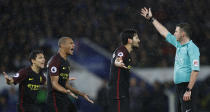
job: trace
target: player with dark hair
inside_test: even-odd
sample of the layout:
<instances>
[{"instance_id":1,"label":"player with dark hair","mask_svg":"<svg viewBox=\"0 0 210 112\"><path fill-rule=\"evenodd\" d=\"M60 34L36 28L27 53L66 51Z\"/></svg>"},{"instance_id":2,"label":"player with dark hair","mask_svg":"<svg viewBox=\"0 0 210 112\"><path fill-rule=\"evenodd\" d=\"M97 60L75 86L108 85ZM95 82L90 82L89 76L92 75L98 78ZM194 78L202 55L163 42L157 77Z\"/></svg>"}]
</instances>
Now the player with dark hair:
<instances>
[{"instance_id":1,"label":"player with dark hair","mask_svg":"<svg viewBox=\"0 0 210 112\"><path fill-rule=\"evenodd\" d=\"M19 99L17 107L18 112L39 112L40 110L37 100L37 95L40 89L40 86L44 85L46 81L46 79L42 70L44 68L45 64L45 58L43 52L39 50L35 50L31 52L29 58L31 65L28 67L20 70L12 77L10 77L6 74L8 73L3 72L4 76L4 77L6 80L7 84L12 85L10 84L15 84L15 85L19 83Z\"/></svg>"},{"instance_id":2,"label":"player with dark hair","mask_svg":"<svg viewBox=\"0 0 210 112\"><path fill-rule=\"evenodd\" d=\"M199 72L200 70L200 63L199 59L200 55L199 48L194 44L190 38L192 34L191 30L190 25L186 23L178 24L176 27L174 35L173 35L161 24L152 16L152 14L151 10L146 8L142 8L141 11L141 15L150 21L161 35L166 39L166 41L173 45L176 49L176 53L174 69L174 82L176 86L177 102L177 111L180 112L198 112L195 110L196 104L195 105L196 91L196 86L194 86Z\"/></svg>"},{"instance_id":3,"label":"player with dark hair","mask_svg":"<svg viewBox=\"0 0 210 112\"><path fill-rule=\"evenodd\" d=\"M48 96L47 101L49 106L48 108L49 112L76 112L77 110L75 106L69 98L68 95L71 95L76 98L77 97L73 94L79 95L83 97L88 101L92 103L94 102L88 98L87 94L81 92L72 87L69 83L69 78L70 68L71 68L66 56L73 55L74 47L75 46L73 40L69 37L61 37L58 42L59 49L57 54L53 56L52 56L47 65L48 71Z\"/></svg>"},{"instance_id":4,"label":"player with dark hair","mask_svg":"<svg viewBox=\"0 0 210 112\"><path fill-rule=\"evenodd\" d=\"M123 45L122 45L115 50L111 61L110 71L109 88L109 102L110 100L109 107L109 112L129 112L129 85L130 75L131 63L131 59L130 54L134 47L139 47L140 40L139 39L137 31L132 29L128 29L124 31L120 34L120 35L122 42Z\"/></svg>"}]
</instances>

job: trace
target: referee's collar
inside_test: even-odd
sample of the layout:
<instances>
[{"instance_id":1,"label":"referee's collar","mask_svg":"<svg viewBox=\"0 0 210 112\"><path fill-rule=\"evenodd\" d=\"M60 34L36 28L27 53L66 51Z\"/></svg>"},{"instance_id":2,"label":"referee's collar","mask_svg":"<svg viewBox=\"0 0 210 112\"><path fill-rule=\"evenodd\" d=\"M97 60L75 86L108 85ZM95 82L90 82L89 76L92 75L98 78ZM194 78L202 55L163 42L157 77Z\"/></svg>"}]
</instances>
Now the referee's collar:
<instances>
[{"instance_id":1,"label":"referee's collar","mask_svg":"<svg viewBox=\"0 0 210 112\"><path fill-rule=\"evenodd\" d=\"M187 45L193 41L191 40L186 43L180 46L183 46Z\"/></svg>"}]
</instances>

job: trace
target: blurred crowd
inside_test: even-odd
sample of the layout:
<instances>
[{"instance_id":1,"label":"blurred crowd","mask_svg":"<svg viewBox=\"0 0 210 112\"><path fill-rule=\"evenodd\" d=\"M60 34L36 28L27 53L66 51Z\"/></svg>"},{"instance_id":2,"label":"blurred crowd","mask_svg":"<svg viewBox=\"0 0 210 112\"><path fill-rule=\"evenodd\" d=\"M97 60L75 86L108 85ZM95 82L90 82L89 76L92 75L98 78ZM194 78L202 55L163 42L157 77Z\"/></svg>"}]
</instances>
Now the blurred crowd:
<instances>
[{"instance_id":1,"label":"blurred crowd","mask_svg":"<svg viewBox=\"0 0 210 112\"><path fill-rule=\"evenodd\" d=\"M143 6L151 7L153 12L154 17L158 19L162 23L173 33L177 23L184 22L191 23L193 34L192 40L199 46L201 54L201 65L206 65L210 60L210 53L206 50L210 48L208 44L210 41L210 34L208 31L210 28L210 15L208 12L210 9L207 4L210 4L208 0L204 0L200 1L196 0L162 0L158 1L148 0L105 0L101 1L95 0L61 0L63 1L52 0L48 1L44 0L24 0L20 2L13 0L0 0L0 31L1 35L0 42L0 47L1 53L0 57L1 61L0 66L0 70L16 70L22 66L27 65L26 56L30 51L32 49L40 47L45 50L47 57L49 56L52 50L49 46L43 45L47 40L57 38L61 36L70 36L76 39L86 37L93 41L111 53L116 47L120 45L120 40L119 36L120 32L127 28L134 28L138 30L141 41L141 48L137 50L137 54L132 54L132 57L136 57L133 64L139 67L160 67L173 66L175 50L172 46L165 42L150 23L147 22L144 18L140 16L139 11Z\"/></svg>"}]
</instances>

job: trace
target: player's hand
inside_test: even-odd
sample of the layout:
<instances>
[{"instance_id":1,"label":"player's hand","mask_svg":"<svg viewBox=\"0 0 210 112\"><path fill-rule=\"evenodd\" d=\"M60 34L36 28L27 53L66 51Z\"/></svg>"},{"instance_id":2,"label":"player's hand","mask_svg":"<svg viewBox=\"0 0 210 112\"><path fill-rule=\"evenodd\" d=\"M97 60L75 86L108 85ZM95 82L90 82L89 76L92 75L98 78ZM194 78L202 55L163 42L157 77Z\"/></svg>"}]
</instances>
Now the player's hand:
<instances>
[{"instance_id":1,"label":"player's hand","mask_svg":"<svg viewBox=\"0 0 210 112\"><path fill-rule=\"evenodd\" d=\"M67 94L68 94L75 98L76 99L78 99L78 96L77 96L69 90L67 90Z\"/></svg>"},{"instance_id":2,"label":"player's hand","mask_svg":"<svg viewBox=\"0 0 210 112\"><path fill-rule=\"evenodd\" d=\"M78 78L74 77L69 77L70 82L72 80L76 80Z\"/></svg>"},{"instance_id":3,"label":"player's hand","mask_svg":"<svg viewBox=\"0 0 210 112\"><path fill-rule=\"evenodd\" d=\"M89 102L93 104L95 102L93 100L89 99L88 95L86 94L83 95L84 99L85 99Z\"/></svg>"},{"instance_id":4,"label":"player's hand","mask_svg":"<svg viewBox=\"0 0 210 112\"><path fill-rule=\"evenodd\" d=\"M115 60L115 66L123 68L128 69L128 66L127 68L123 62L123 61L122 57L117 57Z\"/></svg>"},{"instance_id":5,"label":"player's hand","mask_svg":"<svg viewBox=\"0 0 210 112\"><path fill-rule=\"evenodd\" d=\"M3 72L4 77L7 83L7 84L11 84L10 83L12 79L11 76L10 78L6 72Z\"/></svg>"},{"instance_id":6,"label":"player's hand","mask_svg":"<svg viewBox=\"0 0 210 112\"><path fill-rule=\"evenodd\" d=\"M183 100L185 101L189 101L191 97L191 91L187 91L184 93Z\"/></svg>"},{"instance_id":7,"label":"player's hand","mask_svg":"<svg viewBox=\"0 0 210 112\"><path fill-rule=\"evenodd\" d=\"M152 17L152 13L150 7L149 9L145 7L141 9L141 15L147 19L150 19Z\"/></svg>"}]
</instances>

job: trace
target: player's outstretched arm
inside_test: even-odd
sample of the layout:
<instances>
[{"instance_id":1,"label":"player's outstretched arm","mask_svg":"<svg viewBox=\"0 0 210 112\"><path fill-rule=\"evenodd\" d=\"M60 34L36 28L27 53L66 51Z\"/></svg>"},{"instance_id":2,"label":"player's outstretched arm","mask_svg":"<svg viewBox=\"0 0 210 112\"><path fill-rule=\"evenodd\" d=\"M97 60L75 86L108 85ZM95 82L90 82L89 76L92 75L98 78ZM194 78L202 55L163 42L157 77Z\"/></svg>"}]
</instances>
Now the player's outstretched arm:
<instances>
[{"instance_id":1,"label":"player's outstretched arm","mask_svg":"<svg viewBox=\"0 0 210 112\"><path fill-rule=\"evenodd\" d=\"M123 60L122 57L117 57L114 62L115 66L118 67L128 69L128 67L126 67L124 63L123 64Z\"/></svg>"},{"instance_id":2,"label":"player's outstretched arm","mask_svg":"<svg viewBox=\"0 0 210 112\"><path fill-rule=\"evenodd\" d=\"M93 104L94 102L89 98L87 94L81 92L74 88L70 85L69 84L67 80L66 87L67 88L75 94L80 95L81 96L89 102Z\"/></svg>"},{"instance_id":3,"label":"player's outstretched arm","mask_svg":"<svg viewBox=\"0 0 210 112\"><path fill-rule=\"evenodd\" d=\"M78 79L75 77L69 77L69 79L70 81Z\"/></svg>"},{"instance_id":4,"label":"player's outstretched arm","mask_svg":"<svg viewBox=\"0 0 210 112\"><path fill-rule=\"evenodd\" d=\"M149 7L149 9L145 7L141 9L141 14L143 17L151 22L152 22L152 23L159 33L160 33L165 39L169 31L160 23L158 23L160 22L156 20L152 15L151 9Z\"/></svg>"},{"instance_id":5,"label":"player's outstretched arm","mask_svg":"<svg viewBox=\"0 0 210 112\"><path fill-rule=\"evenodd\" d=\"M9 77L7 73L5 72L3 72L4 77L8 85L10 85L14 83L14 82L13 78Z\"/></svg>"},{"instance_id":6,"label":"player's outstretched arm","mask_svg":"<svg viewBox=\"0 0 210 112\"><path fill-rule=\"evenodd\" d=\"M83 94L85 95L83 97L89 102L93 104L95 102L89 98L87 94Z\"/></svg>"}]
</instances>

